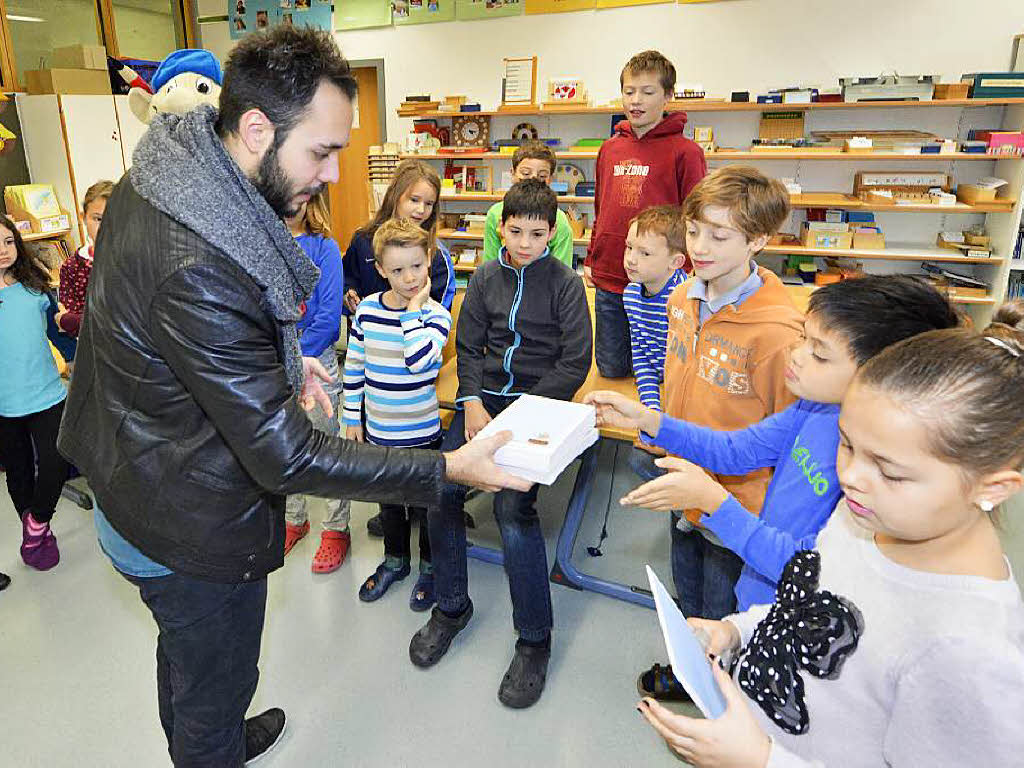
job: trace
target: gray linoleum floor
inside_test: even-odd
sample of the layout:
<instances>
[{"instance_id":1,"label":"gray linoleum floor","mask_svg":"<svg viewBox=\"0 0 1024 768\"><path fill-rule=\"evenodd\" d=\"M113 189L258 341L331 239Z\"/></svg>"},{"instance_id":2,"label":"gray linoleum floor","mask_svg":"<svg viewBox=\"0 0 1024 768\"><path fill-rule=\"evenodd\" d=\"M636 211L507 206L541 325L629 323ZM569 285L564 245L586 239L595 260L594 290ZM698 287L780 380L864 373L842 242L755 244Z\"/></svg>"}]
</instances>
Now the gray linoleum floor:
<instances>
[{"instance_id":1,"label":"gray linoleum floor","mask_svg":"<svg viewBox=\"0 0 1024 768\"><path fill-rule=\"evenodd\" d=\"M382 558L382 542L367 537L364 522L376 510L371 504L353 505L354 550L341 570L326 577L310 573L310 561L319 539L315 531L291 552L283 569L271 575L259 687L250 712L281 705L290 718L287 733L279 747L258 765L274 768L297 766L681 766L635 711L637 672L665 655L654 611L594 594L552 585L556 625L548 684L542 700L528 711L507 711L496 699L497 686L511 657L513 642L507 586L502 568L470 560L470 587L477 611L471 624L435 669L414 669L407 657L408 640L426 618L407 609L413 578L396 585L381 601L369 605L358 602L357 587ZM155 626L133 588L112 570L95 541L91 515L62 499L53 525L62 549L62 563L48 574L27 569L18 557L19 525L6 493L0 492L0 569L15 580L0 598L0 765L5 768L142 767L169 765L157 714L154 676ZM643 564L649 562L668 584L667 521L653 512L621 509L613 500L603 557L588 557L585 548L596 543L611 489L614 500L632 483L623 445L613 483L614 447L605 445L587 516L576 544L576 563L586 571L629 583L643 584ZM575 471L570 469L554 487L542 491L540 505L551 558ZM1017 575L1024 572L1024 500L1018 499L1005 516L1006 546ZM487 496L469 503L481 526L475 538L481 543L497 543ZM314 528L324 514L321 502L311 505Z\"/></svg>"}]
</instances>

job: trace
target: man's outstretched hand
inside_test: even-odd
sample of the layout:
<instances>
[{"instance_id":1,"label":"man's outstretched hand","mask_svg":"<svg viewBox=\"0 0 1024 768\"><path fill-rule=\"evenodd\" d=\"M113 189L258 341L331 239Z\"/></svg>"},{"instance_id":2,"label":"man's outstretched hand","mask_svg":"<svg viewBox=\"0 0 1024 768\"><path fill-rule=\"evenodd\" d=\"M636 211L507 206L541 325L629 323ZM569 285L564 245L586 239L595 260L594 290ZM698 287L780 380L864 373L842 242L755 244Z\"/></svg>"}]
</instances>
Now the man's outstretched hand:
<instances>
[{"instance_id":1,"label":"man's outstretched hand","mask_svg":"<svg viewBox=\"0 0 1024 768\"><path fill-rule=\"evenodd\" d=\"M510 489L523 492L527 491L533 486L532 482L506 472L494 462L494 454L496 450L511 440L513 436L512 431L504 431L488 438L472 440L454 451L443 454L446 462L446 480L463 485L476 487L489 492L494 492L504 489Z\"/></svg>"}]
</instances>

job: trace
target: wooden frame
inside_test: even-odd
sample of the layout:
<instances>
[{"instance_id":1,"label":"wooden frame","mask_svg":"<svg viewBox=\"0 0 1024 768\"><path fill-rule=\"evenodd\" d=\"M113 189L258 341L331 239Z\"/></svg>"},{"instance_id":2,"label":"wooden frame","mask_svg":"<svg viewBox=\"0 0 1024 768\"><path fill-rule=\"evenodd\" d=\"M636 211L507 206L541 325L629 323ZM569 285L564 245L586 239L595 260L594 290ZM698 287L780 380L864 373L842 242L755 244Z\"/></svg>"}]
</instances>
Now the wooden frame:
<instances>
[{"instance_id":1,"label":"wooden frame","mask_svg":"<svg viewBox=\"0 0 1024 768\"><path fill-rule=\"evenodd\" d=\"M521 109L525 107L536 107L537 73L537 56L518 58L503 58L502 103L499 111L507 109ZM528 62L531 69L531 81L529 102L521 99L508 100L507 91L507 82L510 65L521 66Z\"/></svg>"}]
</instances>

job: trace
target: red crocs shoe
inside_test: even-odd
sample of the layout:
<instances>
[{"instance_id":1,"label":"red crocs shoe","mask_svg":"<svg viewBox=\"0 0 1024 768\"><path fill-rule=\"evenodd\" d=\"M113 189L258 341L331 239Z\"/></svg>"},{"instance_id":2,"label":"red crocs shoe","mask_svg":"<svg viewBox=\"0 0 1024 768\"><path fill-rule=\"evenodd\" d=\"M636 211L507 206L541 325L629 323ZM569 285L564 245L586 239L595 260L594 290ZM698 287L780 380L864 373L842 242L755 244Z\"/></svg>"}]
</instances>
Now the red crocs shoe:
<instances>
[{"instance_id":1,"label":"red crocs shoe","mask_svg":"<svg viewBox=\"0 0 1024 768\"><path fill-rule=\"evenodd\" d=\"M297 543L308 534L310 527L308 519L302 526L297 526L286 522L286 534L284 554L286 556Z\"/></svg>"},{"instance_id":2,"label":"red crocs shoe","mask_svg":"<svg viewBox=\"0 0 1024 768\"><path fill-rule=\"evenodd\" d=\"M325 530L321 535L321 542L312 562L312 572L317 573L330 573L336 570L343 564L351 544L351 536L349 532Z\"/></svg>"}]
</instances>

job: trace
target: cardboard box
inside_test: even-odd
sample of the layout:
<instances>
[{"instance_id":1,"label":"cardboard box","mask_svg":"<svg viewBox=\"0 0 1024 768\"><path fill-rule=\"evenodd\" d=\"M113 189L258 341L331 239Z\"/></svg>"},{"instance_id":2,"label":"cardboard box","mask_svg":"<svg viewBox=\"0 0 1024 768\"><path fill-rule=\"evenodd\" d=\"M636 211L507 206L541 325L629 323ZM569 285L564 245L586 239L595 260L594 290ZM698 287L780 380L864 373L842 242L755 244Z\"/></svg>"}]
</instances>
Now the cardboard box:
<instances>
[{"instance_id":1,"label":"cardboard box","mask_svg":"<svg viewBox=\"0 0 1024 768\"><path fill-rule=\"evenodd\" d=\"M969 87L969 83L950 83L946 84L935 84L934 91L933 100L944 100L965 99L968 97Z\"/></svg>"},{"instance_id":2,"label":"cardboard box","mask_svg":"<svg viewBox=\"0 0 1024 768\"><path fill-rule=\"evenodd\" d=\"M996 200L997 189L985 187L973 184L959 184L957 188L957 199L962 202L971 204L988 202L992 202Z\"/></svg>"},{"instance_id":3,"label":"cardboard box","mask_svg":"<svg viewBox=\"0 0 1024 768\"><path fill-rule=\"evenodd\" d=\"M111 87L107 70L77 69L26 70L27 90L30 95L49 94L88 94L111 95Z\"/></svg>"},{"instance_id":4,"label":"cardboard box","mask_svg":"<svg viewBox=\"0 0 1024 768\"><path fill-rule=\"evenodd\" d=\"M53 68L64 69L83 69L107 71L107 56L105 48L99 45L87 45L78 44L74 45L56 48L51 53L50 62Z\"/></svg>"},{"instance_id":5,"label":"cardboard box","mask_svg":"<svg viewBox=\"0 0 1024 768\"><path fill-rule=\"evenodd\" d=\"M885 239L884 234L877 232L854 232L852 236L852 248L856 250L885 250Z\"/></svg>"},{"instance_id":6,"label":"cardboard box","mask_svg":"<svg viewBox=\"0 0 1024 768\"><path fill-rule=\"evenodd\" d=\"M852 234L848 231L839 230L837 225L831 225L832 229L815 229L808 227L806 221L802 230L801 243L804 247L822 249L850 249L852 245Z\"/></svg>"}]
</instances>

